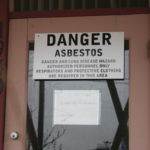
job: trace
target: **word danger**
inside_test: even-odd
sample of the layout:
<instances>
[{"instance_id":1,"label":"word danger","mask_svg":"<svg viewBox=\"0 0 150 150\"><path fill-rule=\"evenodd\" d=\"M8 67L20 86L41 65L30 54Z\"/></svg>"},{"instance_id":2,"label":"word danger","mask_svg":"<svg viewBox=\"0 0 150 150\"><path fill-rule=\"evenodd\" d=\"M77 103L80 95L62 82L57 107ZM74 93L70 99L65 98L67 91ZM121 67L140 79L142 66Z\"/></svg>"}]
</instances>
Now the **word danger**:
<instances>
[{"instance_id":1,"label":"word danger","mask_svg":"<svg viewBox=\"0 0 150 150\"><path fill-rule=\"evenodd\" d=\"M96 45L111 45L111 34L109 33L85 33L77 34L73 34L69 33L71 34L61 34L58 36L57 36L54 34L48 34L47 37L47 46L53 46L55 45L60 46L64 45L62 46L76 46L83 45L81 46Z\"/></svg>"}]
</instances>

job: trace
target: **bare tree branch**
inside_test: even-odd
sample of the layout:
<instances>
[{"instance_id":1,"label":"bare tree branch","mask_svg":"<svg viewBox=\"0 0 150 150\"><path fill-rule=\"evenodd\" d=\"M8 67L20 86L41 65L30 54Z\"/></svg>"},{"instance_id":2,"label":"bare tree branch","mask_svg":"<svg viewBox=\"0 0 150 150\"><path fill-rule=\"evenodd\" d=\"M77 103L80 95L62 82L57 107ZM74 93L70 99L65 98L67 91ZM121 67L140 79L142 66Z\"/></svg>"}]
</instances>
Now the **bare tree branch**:
<instances>
[{"instance_id":1,"label":"bare tree branch","mask_svg":"<svg viewBox=\"0 0 150 150\"><path fill-rule=\"evenodd\" d=\"M54 144L55 146L56 143L55 142L62 136L63 136L66 130L66 129L62 127L62 131L58 130L55 137L55 134L54 136L51 134L54 134L55 130L57 127L55 127L57 126L53 127L51 131L45 139L44 142L43 147L45 147L49 145L53 145ZM51 141L48 141L49 140Z\"/></svg>"}]
</instances>

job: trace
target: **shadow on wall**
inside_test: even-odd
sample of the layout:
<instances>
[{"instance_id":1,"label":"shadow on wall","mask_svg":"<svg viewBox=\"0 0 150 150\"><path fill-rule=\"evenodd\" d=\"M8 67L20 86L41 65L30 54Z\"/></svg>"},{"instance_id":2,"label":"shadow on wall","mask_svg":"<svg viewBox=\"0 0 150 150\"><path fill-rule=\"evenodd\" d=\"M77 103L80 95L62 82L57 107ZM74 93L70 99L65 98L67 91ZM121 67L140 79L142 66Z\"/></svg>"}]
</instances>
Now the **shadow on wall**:
<instances>
[{"instance_id":1,"label":"shadow on wall","mask_svg":"<svg viewBox=\"0 0 150 150\"><path fill-rule=\"evenodd\" d=\"M147 56L150 63L150 41L148 41L148 44L147 49L148 47L147 52Z\"/></svg>"}]
</instances>

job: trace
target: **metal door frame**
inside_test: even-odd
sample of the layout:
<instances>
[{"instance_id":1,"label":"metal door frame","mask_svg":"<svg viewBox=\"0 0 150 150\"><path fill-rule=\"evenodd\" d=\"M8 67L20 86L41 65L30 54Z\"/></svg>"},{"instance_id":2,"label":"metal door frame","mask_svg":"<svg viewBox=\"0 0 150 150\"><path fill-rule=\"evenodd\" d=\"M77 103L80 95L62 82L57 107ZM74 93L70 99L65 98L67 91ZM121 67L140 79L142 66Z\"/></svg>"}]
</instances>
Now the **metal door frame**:
<instances>
[{"instance_id":1,"label":"metal door frame","mask_svg":"<svg viewBox=\"0 0 150 150\"><path fill-rule=\"evenodd\" d=\"M1 0L0 3L1 9L3 13L1 13L0 19L4 22L3 27L3 36L5 37L0 37L0 41L2 38L6 42L5 49L3 55L4 56L0 56L3 61L4 62L2 66L3 70L2 75L4 83L4 87L6 87L5 86L6 74L6 63L7 49L8 21L8 17L10 20L10 34L9 39L11 39L9 43L9 49L13 47L13 49L15 49L14 47L17 46L18 42L17 41L15 42L12 40L15 36L23 36L25 37L20 39L22 44L21 49L22 45L24 50L25 51L28 46L27 43L31 41L31 38L28 38L28 28L29 30L28 21L31 19L20 19L23 18L29 18L58 17L65 17L86 16L102 16L102 17L106 15L125 15L134 16L130 14L139 14L134 17L141 16L140 14L148 14L150 13L150 8L138 8L132 9L134 8L120 9L107 9L97 10L77 11L71 11L73 12L67 11L59 12L55 11L49 12L36 12L10 13L8 14L7 10L8 5L7 1L3 0ZM5 104L5 88L4 88L3 93L0 96L1 96L0 111L1 109L0 118L1 118L0 125L0 150L2 149L3 141L4 120ZM8 94L11 88L10 85L10 80L11 76L8 74L12 71L9 66L13 66L14 62L13 64L10 54L8 54L8 69L7 86ZM132 33L130 34L127 30L127 39L129 39L132 41L131 44L131 48L139 48L133 44L138 42L138 40L134 34ZM10 112L7 110L9 101L8 100L6 107L6 125L5 136L7 140L8 136L10 135L6 134L11 132L7 131L7 127L8 123L7 117ZM18 31L16 27L18 27L18 29L20 29L20 25L22 25L23 33L19 32L20 33L16 32L16 33L11 30L15 29L17 31ZM26 73L26 69L27 69L25 62L27 61L27 57L25 59L22 55L23 60L24 59L23 63L25 67L25 68L22 73ZM126 28L134 28L131 24L126 26L122 26L122 29L129 30ZM23 91L23 95L25 96L26 86L26 80L22 80L25 84L25 86ZM145 15L144 19L146 28L147 28L146 24L149 15ZM138 29L134 29L134 33L135 32L140 34L140 28ZM131 87L134 87L133 88L134 93L135 91L134 86L131 83ZM145 39L149 36L144 32L146 35ZM24 116L23 118L27 116L24 113L23 117ZM15 23L18 26L14 27ZM25 56L28 56L25 52ZM12 65L10 65L10 62L12 62ZM131 19L131 23L133 23ZM147 64L147 60L146 58L146 62ZM26 104L26 102L23 103ZM135 94L130 94L133 95ZM25 122L24 120L23 123Z\"/></svg>"}]
</instances>

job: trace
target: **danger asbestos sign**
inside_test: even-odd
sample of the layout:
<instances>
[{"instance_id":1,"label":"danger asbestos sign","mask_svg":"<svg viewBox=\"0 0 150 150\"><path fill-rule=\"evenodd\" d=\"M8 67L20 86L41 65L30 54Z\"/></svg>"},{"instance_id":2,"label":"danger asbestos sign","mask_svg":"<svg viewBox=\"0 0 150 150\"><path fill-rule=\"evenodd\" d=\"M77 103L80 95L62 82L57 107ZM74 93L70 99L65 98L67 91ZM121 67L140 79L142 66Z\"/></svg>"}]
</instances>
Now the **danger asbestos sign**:
<instances>
[{"instance_id":1,"label":"danger asbestos sign","mask_svg":"<svg viewBox=\"0 0 150 150\"><path fill-rule=\"evenodd\" d=\"M124 32L81 32L79 33L53 33L35 34L35 45L34 58L33 75L33 79L49 79L53 80L62 79L123 79L124 77Z\"/></svg>"}]
</instances>

